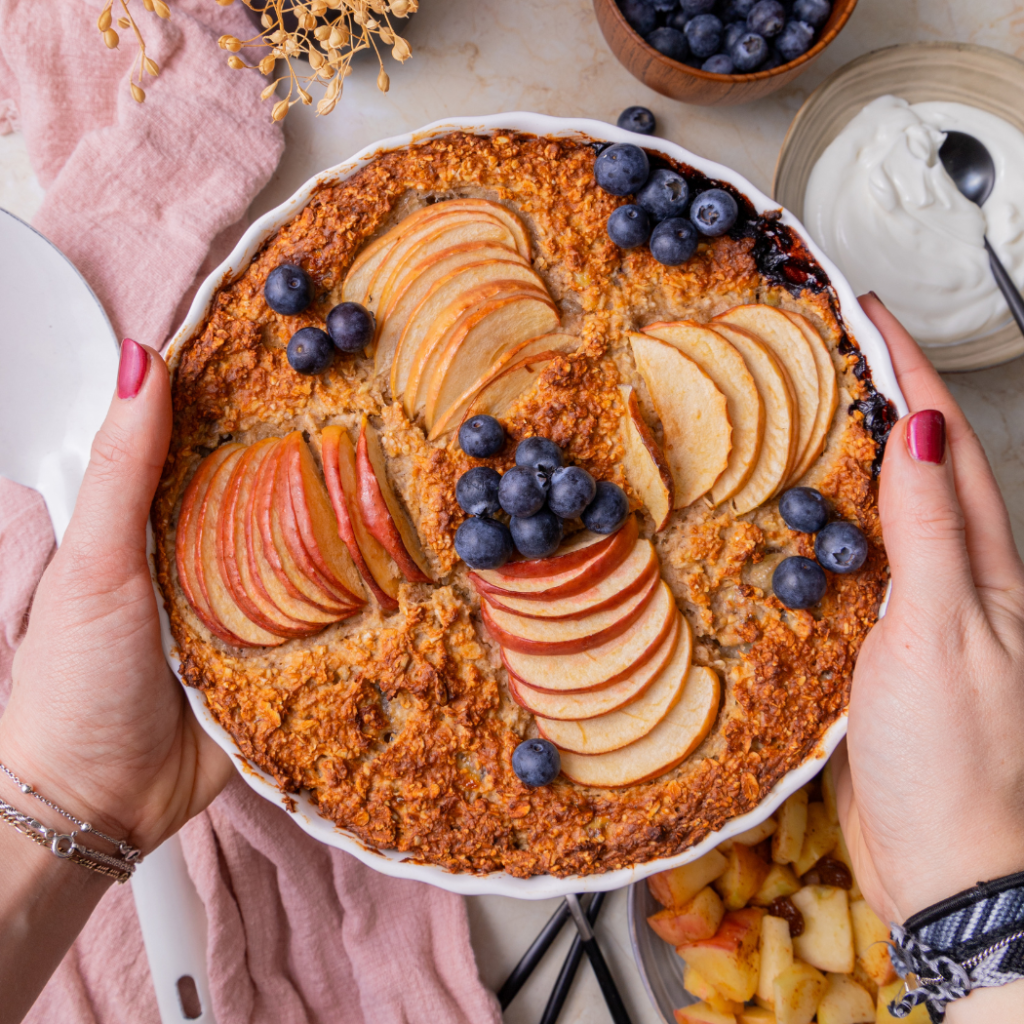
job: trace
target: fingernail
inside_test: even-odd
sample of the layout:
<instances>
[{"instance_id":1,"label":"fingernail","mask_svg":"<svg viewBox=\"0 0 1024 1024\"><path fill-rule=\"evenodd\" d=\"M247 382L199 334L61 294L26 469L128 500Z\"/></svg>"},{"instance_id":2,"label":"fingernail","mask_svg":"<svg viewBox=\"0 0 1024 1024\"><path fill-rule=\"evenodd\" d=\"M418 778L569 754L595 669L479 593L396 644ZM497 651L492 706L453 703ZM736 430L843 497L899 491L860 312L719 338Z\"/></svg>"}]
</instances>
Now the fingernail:
<instances>
[{"instance_id":1,"label":"fingernail","mask_svg":"<svg viewBox=\"0 0 1024 1024\"><path fill-rule=\"evenodd\" d=\"M885 304L874 290L870 290L868 294L869 294L877 301L885 307Z\"/></svg>"},{"instance_id":2,"label":"fingernail","mask_svg":"<svg viewBox=\"0 0 1024 1024\"><path fill-rule=\"evenodd\" d=\"M916 460L937 464L943 461L945 449L945 420L943 414L936 410L924 410L912 415L907 422L906 431L907 444L911 454Z\"/></svg>"},{"instance_id":3,"label":"fingernail","mask_svg":"<svg viewBox=\"0 0 1024 1024\"><path fill-rule=\"evenodd\" d=\"M149 353L141 346L133 340L127 338L122 341L117 384L117 394L120 399L130 399L136 396L140 389L145 378L149 362Z\"/></svg>"}]
</instances>

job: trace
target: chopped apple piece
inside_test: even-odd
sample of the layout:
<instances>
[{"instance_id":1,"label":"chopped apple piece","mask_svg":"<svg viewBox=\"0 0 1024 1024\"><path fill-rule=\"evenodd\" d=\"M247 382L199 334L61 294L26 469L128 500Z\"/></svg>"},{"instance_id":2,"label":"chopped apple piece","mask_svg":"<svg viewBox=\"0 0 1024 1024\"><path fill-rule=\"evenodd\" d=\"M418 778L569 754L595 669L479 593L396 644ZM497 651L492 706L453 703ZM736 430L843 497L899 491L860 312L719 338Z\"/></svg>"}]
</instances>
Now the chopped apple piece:
<instances>
[{"instance_id":1,"label":"chopped apple piece","mask_svg":"<svg viewBox=\"0 0 1024 1024\"><path fill-rule=\"evenodd\" d=\"M855 962L854 970L850 976L854 981L868 992L871 997L873 1004L877 996L879 986L875 982L866 972L862 961L858 957Z\"/></svg>"},{"instance_id":2,"label":"chopped apple piece","mask_svg":"<svg viewBox=\"0 0 1024 1024\"><path fill-rule=\"evenodd\" d=\"M638 371L645 382L664 430L664 446L674 485L674 509L685 508L711 489L728 464L732 430L725 398L705 372L691 359L668 343L646 335L630 334L630 341Z\"/></svg>"},{"instance_id":3,"label":"chopped apple piece","mask_svg":"<svg viewBox=\"0 0 1024 1024\"><path fill-rule=\"evenodd\" d=\"M734 1014L721 1012L712 1008L708 1003L698 1002L676 1010L674 1014L677 1024L736 1024L736 1018Z\"/></svg>"},{"instance_id":4,"label":"chopped apple piece","mask_svg":"<svg viewBox=\"0 0 1024 1024\"><path fill-rule=\"evenodd\" d=\"M677 953L707 979L710 984L726 998L744 1002L752 998L757 988L759 975L760 957L758 949L763 911L755 907L726 914L716 935L708 939L678 946Z\"/></svg>"},{"instance_id":5,"label":"chopped apple piece","mask_svg":"<svg viewBox=\"0 0 1024 1024\"><path fill-rule=\"evenodd\" d=\"M674 486L671 473L660 447L642 417L633 388L625 385L620 387L626 411L621 420L621 434L623 445L622 466L629 484L646 507L654 522L655 531L660 531L666 524L673 507Z\"/></svg>"},{"instance_id":6,"label":"chopped apple piece","mask_svg":"<svg viewBox=\"0 0 1024 1024\"><path fill-rule=\"evenodd\" d=\"M728 865L726 858L716 850L712 850L695 860L652 876L647 879L648 888L651 894L663 907L678 909L683 907L700 891L724 873Z\"/></svg>"},{"instance_id":7,"label":"chopped apple piece","mask_svg":"<svg viewBox=\"0 0 1024 1024\"><path fill-rule=\"evenodd\" d=\"M797 860L802 850L804 835L806 830L808 797L806 790L802 789L788 797L777 813L778 827L772 838L772 858L775 863L789 863Z\"/></svg>"},{"instance_id":8,"label":"chopped apple piece","mask_svg":"<svg viewBox=\"0 0 1024 1024\"><path fill-rule=\"evenodd\" d=\"M840 829L836 846L832 852L832 856L846 865L851 874L852 882L852 886L849 892L848 897L851 902L858 900L863 899L863 894L859 887L853 868L852 860L845 839Z\"/></svg>"},{"instance_id":9,"label":"chopped apple piece","mask_svg":"<svg viewBox=\"0 0 1024 1024\"><path fill-rule=\"evenodd\" d=\"M822 858L833 851L838 839L839 827L829 822L827 809L823 803L814 802L807 805L807 822L800 854L793 863L794 869L798 875L804 875Z\"/></svg>"},{"instance_id":10,"label":"chopped apple piece","mask_svg":"<svg viewBox=\"0 0 1024 1024\"><path fill-rule=\"evenodd\" d=\"M798 960L774 979L774 1010L778 1024L809 1024L814 1018L818 1004L827 987L827 981L824 975L810 965Z\"/></svg>"},{"instance_id":11,"label":"chopped apple piece","mask_svg":"<svg viewBox=\"0 0 1024 1024\"><path fill-rule=\"evenodd\" d=\"M722 897L726 909L731 911L738 910L745 906L762 885L769 871L769 865L748 846L741 844L733 844L728 853L728 865L726 870L714 883L716 889Z\"/></svg>"},{"instance_id":12,"label":"chopped apple piece","mask_svg":"<svg viewBox=\"0 0 1024 1024\"><path fill-rule=\"evenodd\" d=\"M387 474L385 460L378 436L364 418L361 426L356 455L360 506L367 528L396 562L408 580L415 582L431 582L426 558L416 531L398 500Z\"/></svg>"},{"instance_id":13,"label":"chopped apple piece","mask_svg":"<svg viewBox=\"0 0 1024 1024\"><path fill-rule=\"evenodd\" d=\"M828 985L817 1009L817 1024L872 1024L875 1014L875 1006L870 994L848 976L836 973L828 973L827 978Z\"/></svg>"},{"instance_id":14,"label":"chopped apple piece","mask_svg":"<svg viewBox=\"0 0 1024 1024\"><path fill-rule=\"evenodd\" d=\"M773 863L761 886L751 899L751 904L759 906L768 906L774 899L784 896L789 896L801 889L801 883L790 865L782 865Z\"/></svg>"},{"instance_id":15,"label":"chopped apple piece","mask_svg":"<svg viewBox=\"0 0 1024 1024\"><path fill-rule=\"evenodd\" d=\"M889 952L889 931L884 923L864 900L857 900L850 903L850 913L853 930L855 953L867 974L877 986L888 985L897 978Z\"/></svg>"},{"instance_id":16,"label":"chopped apple piece","mask_svg":"<svg viewBox=\"0 0 1024 1024\"><path fill-rule=\"evenodd\" d=\"M829 822L835 825L839 825L839 820L836 790L836 781L832 758L826 764L820 776L821 780L822 798L825 805Z\"/></svg>"},{"instance_id":17,"label":"chopped apple piece","mask_svg":"<svg viewBox=\"0 0 1024 1024\"><path fill-rule=\"evenodd\" d=\"M777 1024L777 1019L771 1010L760 1006L746 1006L737 1015L737 1024Z\"/></svg>"},{"instance_id":18,"label":"chopped apple piece","mask_svg":"<svg viewBox=\"0 0 1024 1024\"><path fill-rule=\"evenodd\" d=\"M742 1011L743 1003L733 1000L729 1000L720 993L694 968L684 962L684 977L683 982L685 990L699 1000L705 1002L713 1009L722 1013L738 1013Z\"/></svg>"},{"instance_id":19,"label":"chopped apple piece","mask_svg":"<svg viewBox=\"0 0 1024 1024\"><path fill-rule=\"evenodd\" d=\"M915 1006L906 1018L898 1018L888 1012L889 1004L901 998L904 985L903 981L898 980L890 984L879 988L876 1004L875 1024L891 1024L901 1020L907 1024L931 1024L931 1018L925 1005L921 1004Z\"/></svg>"},{"instance_id":20,"label":"chopped apple piece","mask_svg":"<svg viewBox=\"0 0 1024 1024\"><path fill-rule=\"evenodd\" d=\"M770 817L720 844L718 848L724 852L728 852L732 845L738 843L747 846L754 846L773 835L777 828L777 823L774 818Z\"/></svg>"},{"instance_id":21,"label":"chopped apple piece","mask_svg":"<svg viewBox=\"0 0 1024 1024\"><path fill-rule=\"evenodd\" d=\"M804 917L804 933L794 938L794 949L798 958L823 971L849 973L853 971L855 955L852 926L846 890L830 886L804 886L789 898Z\"/></svg>"},{"instance_id":22,"label":"chopped apple piece","mask_svg":"<svg viewBox=\"0 0 1024 1024\"><path fill-rule=\"evenodd\" d=\"M717 893L711 887L704 887L690 901L680 908L667 908L647 918L648 923L658 936L671 944L677 945L711 937L717 932L725 912L722 902Z\"/></svg>"},{"instance_id":23,"label":"chopped apple piece","mask_svg":"<svg viewBox=\"0 0 1024 1024\"><path fill-rule=\"evenodd\" d=\"M770 1006L774 1005L774 984L777 977L792 966L794 962L793 946L788 923L785 919L766 914L761 923L759 980L756 992L758 997Z\"/></svg>"}]
</instances>

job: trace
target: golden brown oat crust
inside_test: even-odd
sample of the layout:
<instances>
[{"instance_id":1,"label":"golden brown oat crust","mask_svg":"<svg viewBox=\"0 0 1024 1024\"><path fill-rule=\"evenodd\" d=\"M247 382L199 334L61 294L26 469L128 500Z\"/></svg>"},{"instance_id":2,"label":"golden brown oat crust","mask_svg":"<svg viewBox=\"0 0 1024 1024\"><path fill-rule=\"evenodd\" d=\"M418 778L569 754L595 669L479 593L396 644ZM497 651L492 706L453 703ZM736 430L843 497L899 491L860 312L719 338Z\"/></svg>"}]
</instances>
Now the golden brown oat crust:
<instances>
[{"instance_id":1,"label":"golden brown oat crust","mask_svg":"<svg viewBox=\"0 0 1024 1024\"><path fill-rule=\"evenodd\" d=\"M309 787L323 814L374 846L396 848L455 871L570 874L607 871L678 852L754 806L782 775L805 759L847 704L855 656L876 615L887 580L871 467L877 447L850 406L865 390L837 348L841 334L826 293L794 295L763 280L752 255L753 238L708 240L683 268L663 268L643 249L623 253L606 238L605 220L620 201L594 187L593 149L583 143L510 135L488 138L457 134L382 156L345 182L321 187L301 213L267 242L238 280L218 289L204 325L182 347L173 386L174 437L153 511L159 575L186 684L197 687L244 754L290 792ZM345 270L365 240L429 198L479 194L507 203L521 213L532 231L535 265L563 312L562 330L581 337L577 353L555 359L505 421L511 436L548 435L597 476L625 483L619 464L620 382L633 383L649 422L656 422L622 335L656 320L707 318L740 301L762 301L799 310L812 319L831 345L843 395L825 452L806 479L831 498L839 514L862 525L873 545L866 567L849 577L830 576L829 592L815 614L784 610L767 587L773 566L788 554L810 554L809 538L786 529L773 502L738 520L698 504L671 516L667 529L654 537L665 578L695 630L695 660L717 669L724 683L722 709L711 735L683 765L654 781L620 790L590 790L562 780L536 791L523 787L510 768L511 751L534 724L509 698L503 668L480 626L478 604L451 542L462 515L454 499L454 481L473 462L455 447L428 444L373 374L371 359L341 360L321 378L302 377L290 370L284 352L290 333L318 323L337 299ZM364 412L378 423L399 491L410 509L440 585L403 585L398 613L384 617L374 607L313 637L269 651L235 650L212 638L186 604L174 574L173 540L180 495L200 458L227 435L243 443L295 429L306 430L318 455L318 431L331 422L354 428ZM309 312L289 319L269 311L261 295L265 277L280 262L301 262L321 291Z\"/></svg>"}]
</instances>

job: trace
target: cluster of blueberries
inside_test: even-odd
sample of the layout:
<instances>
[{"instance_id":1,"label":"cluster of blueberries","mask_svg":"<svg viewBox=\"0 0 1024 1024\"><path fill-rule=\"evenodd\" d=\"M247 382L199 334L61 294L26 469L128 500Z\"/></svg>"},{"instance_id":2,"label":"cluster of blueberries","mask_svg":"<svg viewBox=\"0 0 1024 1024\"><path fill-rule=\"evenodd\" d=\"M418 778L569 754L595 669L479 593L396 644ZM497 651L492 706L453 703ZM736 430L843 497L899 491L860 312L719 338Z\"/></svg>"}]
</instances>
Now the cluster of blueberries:
<instances>
[{"instance_id":1,"label":"cluster of blueberries","mask_svg":"<svg viewBox=\"0 0 1024 1024\"><path fill-rule=\"evenodd\" d=\"M779 510L787 526L794 531L816 534L814 549L817 561L801 556L788 557L777 566L771 579L774 594L789 609L804 609L817 604L825 594L827 581L824 569L837 574L848 574L856 571L864 564L868 553L868 544L865 535L856 525L843 521L830 521L830 507L823 495L813 488L800 487L787 490L780 499Z\"/></svg>"},{"instance_id":2,"label":"cluster of blueberries","mask_svg":"<svg viewBox=\"0 0 1024 1024\"><path fill-rule=\"evenodd\" d=\"M459 557L473 569L495 569L506 563L517 549L525 558L545 558L556 550L562 538L563 520L580 517L587 528L602 535L616 532L628 516L628 502L623 490L611 482L597 481L582 467L563 465L562 450L547 438L529 437L517 444L514 466L502 475L489 466L475 466L463 474L456 483L456 501L469 518L458 527L454 542ZM489 458L501 451L505 443L504 429L494 417L482 414L468 419L459 430L459 443L465 453L475 458ZM509 526L493 517L501 510L510 516Z\"/></svg>"},{"instance_id":3,"label":"cluster of blueberries","mask_svg":"<svg viewBox=\"0 0 1024 1024\"><path fill-rule=\"evenodd\" d=\"M831 0L616 0L627 22L656 50L673 60L712 73L726 75L766 71L797 59L809 49L831 14Z\"/></svg>"},{"instance_id":4,"label":"cluster of blueberries","mask_svg":"<svg viewBox=\"0 0 1024 1024\"><path fill-rule=\"evenodd\" d=\"M345 302L333 306L326 319L326 330L311 326L300 329L293 334L287 347L288 364L297 372L306 375L316 375L325 372L331 365L338 351L348 354L360 352L372 338L375 328L373 315L359 303ZM282 264L271 270L264 287L264 296L269 308L282 315L296 315L306 310L313 300L313 286L307 274L298 265Z\"/></svg>"},{"instance_id":5,"label":"cluster of blueberries","mask_svg":"<svg viewBox=\"0 0 1024 1024\"><path fill-rule=\"evenodd\" d=\"M647 154L638 146L626 142L604 147L595 159L594 172L596 182L605 191L617 196L632 196L635 201L616 208L607 221L607 235L619 248L632 249L647 243L652 256L663 265L676 266L688 261L695 251L701 236L716 237L724 234L734 226L739 214L737 200L722 188L707 189L691 197L689 184L682 175L668 168L651 169Z\"/></svg>"}]
</instances>

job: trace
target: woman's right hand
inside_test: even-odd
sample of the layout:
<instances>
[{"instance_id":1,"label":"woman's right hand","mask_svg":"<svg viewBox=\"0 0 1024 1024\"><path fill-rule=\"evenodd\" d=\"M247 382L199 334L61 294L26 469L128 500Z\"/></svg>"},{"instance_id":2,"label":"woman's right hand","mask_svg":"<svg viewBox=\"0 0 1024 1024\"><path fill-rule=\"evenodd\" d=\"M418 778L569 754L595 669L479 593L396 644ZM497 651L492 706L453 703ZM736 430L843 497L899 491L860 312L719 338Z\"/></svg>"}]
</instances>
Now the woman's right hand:
<instances>
[{"instance_id":1,"label":"woman's right hand","mask_svg":"<svg viewBox=\"0 0 1024 1024\"><path fill-rule=\"evenodd\" d=\"M840 815L858 879L868 901L888 921L899 921L978 882L1024 870L1024 567L1015 547L1007 511L980 442L926 356L876 297L864 296L861 305L883 334L911 414L894 427L887 444L880 481L880 515L893 582L887 613L871 631L858 658L851 695L847 767L838 773Z\"/></svg>"}]
</instances>

